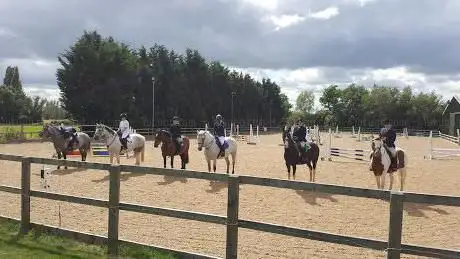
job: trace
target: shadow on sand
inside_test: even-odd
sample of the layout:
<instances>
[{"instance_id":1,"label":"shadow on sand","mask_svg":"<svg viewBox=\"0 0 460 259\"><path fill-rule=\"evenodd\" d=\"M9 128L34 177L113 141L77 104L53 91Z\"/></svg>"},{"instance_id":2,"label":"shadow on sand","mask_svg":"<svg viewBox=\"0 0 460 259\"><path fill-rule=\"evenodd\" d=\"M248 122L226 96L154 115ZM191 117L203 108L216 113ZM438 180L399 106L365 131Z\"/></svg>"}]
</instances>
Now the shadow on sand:
<instances>
[{"instance_id":1,"label":"shadow on sand","mask_svg":"<svg viewBox=\"0 0 460 259\"><path fill-rule=\"evenodd\" d=\"M318 203L318 199L321 199L328 200L335 203L339 201L335 198L334 198L332 194L323 193L319 192L306 191L302 190L295 190L296 194L303 198L308 204L318 206L322 206Z\"/></svg>"},{"instance_id":2,"label":"shadow on sand","mask_svg":"<svg viewBox=\"0 0 460 259\"><path fill-rule=\"evenodd\" d=\"M428 218L428 216L424 213L427 212L435 212L440 215L446 215L450 214L446 211L442 209L434 207L435 205L419 203L404 202L404 209L408 214L410 216L417 217L421 217Z\"/></svg>"},{"instance_id":3,"label":"shadow on sand","mask_svg":"<svg viewBox=\"0 0 460 259\"><path fill-rule=\"evenodd\" d=\"M210 187L211 188L205 191L208 193L215 193L219 192L223 189L226 189L228 184L224 181L210 181L209 185Z\"/></svg>"},{"instance_id":4,"label":"shadow on sand","mask_svg":"<svg viewBox=\"0 0 460 259\"><path fill-rule=\"evenodd\" d=\"M122 172L120 176L120 181L126 181L128 180L132 177L137 177L147 175L143 173L136 173ZM95 180L92 180L92 182L97 183L106 182L104 181L109 181L110 177L111 176L107 175L103 177L103 178Z\"/></svg>"},{"instance_id":5,"label":"shadow on sand","mask_svg":"<svg viewBox=\"0 0 460 259\"><path fill-rule=\"evenodd\" d=\"M187 183L188 179L184 177L180 177L170 176L164 175L164 179L163 182L158 182L158 185L168 185L178 181L182 183Z\"/></svg>"}]
</instances>

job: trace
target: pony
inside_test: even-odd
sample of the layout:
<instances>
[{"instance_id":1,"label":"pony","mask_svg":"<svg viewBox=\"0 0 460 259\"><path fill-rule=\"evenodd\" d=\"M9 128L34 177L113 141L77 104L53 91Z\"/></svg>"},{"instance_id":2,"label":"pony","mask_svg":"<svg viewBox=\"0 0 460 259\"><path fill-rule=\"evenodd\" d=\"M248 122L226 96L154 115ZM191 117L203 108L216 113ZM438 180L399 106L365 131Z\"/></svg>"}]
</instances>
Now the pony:
<instances>
[{"instance_id":1,"label":"pony","mask_svg":"<svg viewBox=\"0 0 460 259\"><path fill-rule=\"evenodd\" d=\"M106 142L108 153L109 151L110 163L112 165L114 156L115 156L118 164L120 164L120 155L122 144L116 131L103 124L96 124L96 129L93 137L96 141L101 140ZM144 162L145 146L145 137L137 133L133 133L128 135L127 142L127 153L133 151L136 159L135 165L140 165L140 161Z\"/></svg>"},{"instance_id":2,"label":"pony","mask_svg":"<svg viewBox=\"0 0 460 259\"><path fill-rule=\"evenodd\" d=\"M284 151L284 157L285 163L288 173L288 178L290 181L291 165L292 169L293 179L295 180L296 169L296 165L301 164L305 164L308 166L310 173L310 182L315 182L316 174L316 167L319 156L320 151L318 146L315 142L310 143L310 149L303 154L302 159L299 159L299 153L296 147L295 148L296 143L293 139L292 132L287 128L283 131Z\"/></svg>"},{"instance_id":3,"label":"pony","mask_svg":"<svg viewBox=\"0 0 460 259\"><path fill-rule=\"evenodd\" d=\"M229 157L230 154L232 158L232 174L234 174L234 170L235 166L237 151L237 141L232 137L225 137L224 146L225 152L224 156L219 156L220 150L216 142L215 136L206 130L201 130L197 132L198 151L200 151L204 148L204 152L205 158L207 162L208 168L208 172L211 172L211 165L210 161L213 160L213 171L216 172L216 160L218 159L225 158L227 169L226 171L229 175L229 165L230 164Z\"/></svg>"},{"instance_id":4,"label":"pony","mask_svg":"<svg viewBox=\"0 0 460 259\"><path fill-rule=\"evenodd\" d=\"M68 144L70 139L65 137L59 127L51 124L44 124L43 130L39 132L40 138L44 138L50 139L53 144L58 159L61 159L61 157L66 161L68 151ZM73 143L72 149L74 150L78 149L80 151L81 161L86 161L87 155L91 150L91 139L86 133L82 132L77 132L77 136L78 144ZM60 166L58 164L57 169L60 169ZM67 166L64 168L67 169Z\"/></svg>"},{"instance_id":5,"label":"pony","mask_svg":"<svg viewBox=\"0 0 460 259\"><path fill-rule=\"evenodd\" d=\"M385 181L385 175L388 174L390 175L390 183L389 190L393 189L394 176L393 172L399 171L400 175L400 191L403 191L406 176L407 156L405 150L404 150L396 146L396 151L397 163L396 168L391 167L391 160L390 155L386 149L383 144L383 140L379 137L372 139L370 156L371 164L371 169L373 172L376 179L377 187L379 189L384 189Z\"/></svg>"},{"instance_id":6,"label":"pony","mask_svg":"<svg viewBox=\"0 0 460 259\"><path fill-rule=\"evenodd\" d=\"M182 140L182 146L179 152L176 151L176 146L172 139L172 135L168 131L164 130L160 130L155 133L154 147L157 148L161 142L161 148L164 164L164 168L166 168L166 160L167 156L171 156L171 168L173 168L174 160L174 156L179 155L181 159L181 169L186 169L186 165L189 161L189 156L188 152L190 144L189 139L183 135Z\"/></svg>"}]
</instances>

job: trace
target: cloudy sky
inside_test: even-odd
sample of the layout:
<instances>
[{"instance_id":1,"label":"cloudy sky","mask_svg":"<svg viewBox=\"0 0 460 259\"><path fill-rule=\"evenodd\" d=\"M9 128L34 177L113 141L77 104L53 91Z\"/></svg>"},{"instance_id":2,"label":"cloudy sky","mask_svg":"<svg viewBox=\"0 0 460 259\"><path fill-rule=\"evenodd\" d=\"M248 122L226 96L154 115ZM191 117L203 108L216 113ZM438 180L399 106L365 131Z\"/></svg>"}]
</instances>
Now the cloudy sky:
<instances>
[{"instance_id":1,"label":"cloudy sky","mask_svg":"<svg viewBox=\"0 0 460 259\"><path fill-rule=\"evenodd\" d=\"M354 83L369 85L382 83L400 87L411 85L418 91L435 91L449 98L460 91L460 0L243 0L133 0L129 1L113 0L42 0L26 1L0 0L0 69L3 77L6 65L19 65L24 86L28 93L57 99L59 94L56 84L57 55L72 44L84 30L96 29L105 36L113 36L117 39L133 46L162 44L181 52L187 47L197 49L209 59L218 60L230 67L250 73L257 78L270 77L281 85L283 91L293 102L301 90L310 89L319 94L324 87L333 83L343 85Z\"/></svg>"}]
</instances>

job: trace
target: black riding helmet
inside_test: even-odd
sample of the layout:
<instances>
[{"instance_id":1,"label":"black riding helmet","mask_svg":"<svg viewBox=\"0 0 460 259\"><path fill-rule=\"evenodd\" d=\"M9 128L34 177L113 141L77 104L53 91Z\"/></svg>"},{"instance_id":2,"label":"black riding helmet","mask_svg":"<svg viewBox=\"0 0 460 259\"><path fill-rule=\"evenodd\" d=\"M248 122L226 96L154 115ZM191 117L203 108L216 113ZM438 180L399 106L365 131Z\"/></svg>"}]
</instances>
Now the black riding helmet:
<instances>
[{"instance_id":1,"label":"black riding helmet","mask_svg":"<svg viewBox=\"0 0 460 259\"><path fill-rule=\"evenodd\" d=\"M120 118L124 118L122 117L127 118L127 113L121 113L120 116Z\"/></svg>"}]
</instances>

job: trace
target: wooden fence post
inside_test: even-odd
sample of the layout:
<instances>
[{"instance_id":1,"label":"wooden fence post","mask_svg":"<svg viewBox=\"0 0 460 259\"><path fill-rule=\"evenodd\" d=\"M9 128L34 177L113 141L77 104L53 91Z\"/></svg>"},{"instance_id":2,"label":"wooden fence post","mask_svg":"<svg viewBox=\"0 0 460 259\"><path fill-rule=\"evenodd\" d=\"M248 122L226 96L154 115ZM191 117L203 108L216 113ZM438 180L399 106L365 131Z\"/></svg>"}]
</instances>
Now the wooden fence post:
<instances>
[{"instance_id":1,"label":"wooden fence post","mask_svg":"<svg viewBox=\"0 0 460 259\"><path fill-rule=\"evenodd\" d=\"M30 189L31 167L31 163L29 158L24 158L21 163L21 219L20 234L25 234L29 232L30 226Z\"/></svg>"},{"instance_id":2,"label":"wooden fence post","mask_svg":"<svg viewBox=\"0 0 460 259\"><path fill-rule=\"evenodd\" d=\"M119 230L118 232L119 224L119 209L120 187L120 179L121 169L119 165L112 165L109 171L109 199L108 206L109 204L108 219L108 252L109 256L118 256L118 238Z\"/></svg>"},{"instance_id":3,"label":"wooden fence post","mask_svg":"<svg viewBox=\"0 0 460 259\"><path fill-rule=\"evenodd\" d=\"M227 211L226 248L226 259L236 259L238 252L238 223L239 201L239 186L240 180L239 176L229 175L228 180L228 192Z\"/></svg>"},{"instance_id":4,"label":"wooden fence post","mask_svg":"<svg viewBox=\"0 0 460 259\"><path fill-rule=\"evenodd\" d=\"M403 206L403 199L404 195L402 192L398 192L392 191L390 198L390 212L389 229L389 233L387 253L387 259L400 259L402 235Z\"/></svg>"}]
</instances>

